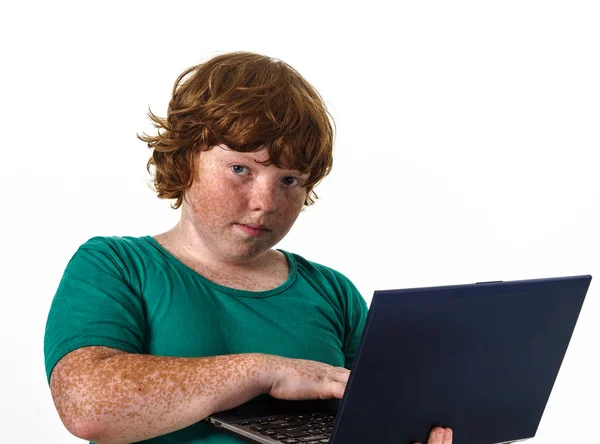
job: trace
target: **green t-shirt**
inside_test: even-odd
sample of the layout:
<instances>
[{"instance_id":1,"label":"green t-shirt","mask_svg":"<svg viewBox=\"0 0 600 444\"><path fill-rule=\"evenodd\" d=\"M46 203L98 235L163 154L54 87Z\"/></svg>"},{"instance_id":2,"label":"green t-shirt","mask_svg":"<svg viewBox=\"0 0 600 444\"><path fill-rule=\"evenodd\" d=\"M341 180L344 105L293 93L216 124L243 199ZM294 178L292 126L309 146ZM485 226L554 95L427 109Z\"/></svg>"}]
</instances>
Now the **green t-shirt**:
<instances>
[{"instance_id":1,"label":"green t-shirt","mask_svg":"<svg viewBox=\"0 0 600 444\"><path fill-rule=\"evenodd\" d=\"M288 280L273 290L254 292L233 289L213 283L179 261L150 236L140 237L95 237L83 244L69 262L51 306L44 339L45 362L48 381L55 365L67 353L84 346L103 346L116 348L133 353L180 357L199 357L243 353L261 353L312 360L350 368L359 343L367 312L366 303L352 283L339 272L284 251L290 270ZM238 444L243 442L203 422L199 422L181 430L143 442L164 443Z\"/></svg>"}]
</instances>

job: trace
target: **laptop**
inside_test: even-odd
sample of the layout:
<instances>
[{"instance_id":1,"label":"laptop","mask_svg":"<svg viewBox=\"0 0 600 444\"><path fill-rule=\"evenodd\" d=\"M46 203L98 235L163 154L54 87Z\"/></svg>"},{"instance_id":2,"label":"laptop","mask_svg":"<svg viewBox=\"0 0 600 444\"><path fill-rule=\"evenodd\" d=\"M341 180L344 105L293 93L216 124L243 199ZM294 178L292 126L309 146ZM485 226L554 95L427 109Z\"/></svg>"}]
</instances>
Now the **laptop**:
<instances>
[{"instance_id":1,"label":"laptop","mask_svg":"<svg viewBox=\"0 0 600 444\"><path fill-rule=\"evenodd\" d=\"M555 278L380 291L374 293L351 374L342 400L306 401L283 401L264 395L234 409L212 415L205 420L247 441L263 443L397 444L426 443L430 431L434 426L452 427L456 442L463 444L489 444L510 443L534 437L565 354L591 281L591 275Z\"/></svg>"}]
</instances>

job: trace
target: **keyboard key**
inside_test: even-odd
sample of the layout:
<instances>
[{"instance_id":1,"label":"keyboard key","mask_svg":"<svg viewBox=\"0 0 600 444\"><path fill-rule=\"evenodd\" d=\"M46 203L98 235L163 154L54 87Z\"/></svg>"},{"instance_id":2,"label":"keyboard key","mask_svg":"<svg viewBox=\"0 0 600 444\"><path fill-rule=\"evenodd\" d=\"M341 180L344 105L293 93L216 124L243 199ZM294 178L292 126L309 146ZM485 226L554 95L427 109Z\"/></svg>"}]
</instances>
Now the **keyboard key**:
<instances>
[{"instance_id":1,"label":"keyboard key","mask_svg":"<svg viewBox=\"0 0 600 444\"><path fill-rule=\"evenodd\" d=\"M301 437L297 438L299 442L308 442L321 440L327 438L323 435L312 435L314 436Z\"/></svg>"}]
</instances>

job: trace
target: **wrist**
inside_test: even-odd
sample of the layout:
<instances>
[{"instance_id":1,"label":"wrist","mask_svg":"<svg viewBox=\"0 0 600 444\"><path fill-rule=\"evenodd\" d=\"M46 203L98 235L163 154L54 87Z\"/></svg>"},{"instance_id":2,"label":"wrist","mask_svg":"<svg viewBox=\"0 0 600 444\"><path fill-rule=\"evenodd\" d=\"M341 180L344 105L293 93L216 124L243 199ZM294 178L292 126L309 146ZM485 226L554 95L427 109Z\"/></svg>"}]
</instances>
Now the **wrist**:
<instances>
[{"instance_id":1,"label":"wrist","mask_svg":"<svg viewBox=\"0 0 600 444\"><path fill-rule=\"evenodd\" d=\"M277 361L279 357L273 355L258 353L252 354L252 358L257 361L256 367L258 370L258 383L262 394L270 392L274 382L277 369L278 368Z\"/></svg>"}]
</instances>

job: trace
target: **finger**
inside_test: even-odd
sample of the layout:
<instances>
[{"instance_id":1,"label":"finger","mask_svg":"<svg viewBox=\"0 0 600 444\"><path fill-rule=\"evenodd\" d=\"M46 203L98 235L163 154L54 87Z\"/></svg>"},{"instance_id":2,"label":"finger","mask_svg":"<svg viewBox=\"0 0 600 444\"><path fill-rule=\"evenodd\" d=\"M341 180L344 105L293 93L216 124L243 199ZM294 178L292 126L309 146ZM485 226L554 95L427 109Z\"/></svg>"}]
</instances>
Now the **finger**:
<instances>
[{"instance_id":1,"label":"finger","mask_svg":"<svg viewBox=\"0 0 600 444\"><path fill-rule=\"evenodd\" d=\"M345 392L346 387L345 383L336 382L331 383L334 385L332 389L332 393L333 397L340 399L342 399Z\"/></svg>"},{"instance_id":2,"label":"finger","mask_svg":"<svg viewBox=\"0 0 600 444\"><path fill-rule=\"evenodd\" d=\"M350 375L350 370L349 370L344 367L332 367L332 369L338 372Z\"/></svg>"},{"instance_id":3,"label":"finger","mask_svg":"<svg viewBox=\"0 0 600 444\"><path fill-rule=\"evenodd\" d=\"M445 432L444 435L443 439L442 444L452 444L453 438L453 433L451 429L449 428L445 428L444 431Z\"/></svg>"},{"instance_id":4,"label":"finger","mask_svg":"<svg viewBox=\"0 0 600 444\"><path fill-rule=\"evenodd\" d=\"M440 427L435 427L430 433L429 438L427 442L427 444L446 444L443 441L445 434L444 429Z\"/></svg>"},{"instance_id":5,"label":"finger","mask_svg":"<svg viewBox=\"0 0 600 444\"><path fill-rule=\"evenodd\" d=\"M331 373L330 374L331 379L337 382L340 382L346 384L348 383L350 372L346 370L348 369L343 369L337 370L337 369Z\"/></svg>"}]
</instances>

